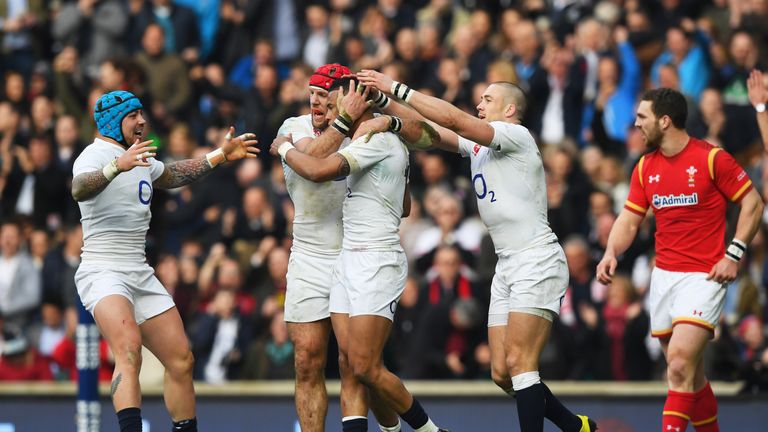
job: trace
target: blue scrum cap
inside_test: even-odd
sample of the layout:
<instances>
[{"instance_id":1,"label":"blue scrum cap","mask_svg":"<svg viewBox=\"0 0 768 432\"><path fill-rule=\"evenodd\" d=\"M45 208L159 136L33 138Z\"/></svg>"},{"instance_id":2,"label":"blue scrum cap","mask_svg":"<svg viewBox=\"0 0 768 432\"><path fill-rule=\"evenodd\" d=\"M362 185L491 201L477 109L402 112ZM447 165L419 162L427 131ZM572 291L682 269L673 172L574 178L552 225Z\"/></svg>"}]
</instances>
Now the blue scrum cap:
<instances>
[{"instance_id":1,"label":"blue scrum cap","mask_svg":"<svg viewBox=\"0 0 768 432\"><path fill-rule=\"evenodd\" d=\"M125 116L134 111L143 108L142 104L136 96L130 92L118 90L110 92L101 96L96 103L94 111L94 117L99 133L120 143L125 144L121 126L122 121Z\"/></svg>"}]
</instances>

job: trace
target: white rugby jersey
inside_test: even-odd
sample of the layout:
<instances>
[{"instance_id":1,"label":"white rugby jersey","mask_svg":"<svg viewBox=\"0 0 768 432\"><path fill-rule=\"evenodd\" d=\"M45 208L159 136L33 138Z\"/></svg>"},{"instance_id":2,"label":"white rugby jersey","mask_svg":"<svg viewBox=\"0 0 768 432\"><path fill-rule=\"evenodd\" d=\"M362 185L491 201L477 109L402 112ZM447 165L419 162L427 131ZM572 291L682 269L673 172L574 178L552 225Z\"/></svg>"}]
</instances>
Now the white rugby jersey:
<instances>
[{"instance_id":1,"label":"white rugby jersey","mask_svg":"<svg viewBox=\"0 0 768 432\"><path fill-rule=\"evenodd\" d=\"M82 250L82 263L87 264L118 264L122 266L140 265L146 262L145 253L145 242L151 216L150 205L153 194L153 181L160 177L165 168L163 163L149 157L150 167L136 167L131 170L118 174L101 193L88 200L79 202L84 244ZM96 138L94 142L85 148L73 164L73 176L94 171L101 171L105 165L125 153L125 149L118 145Z\"/></svg>"},{"instance_id":2,"label":"white rugby jersey","mask_svg":"<svg viewBox=\"0 0 768 432\"><path fill-rule=\"evenodd\" d=\"M344 249L381 250L402 250L398 233L403 209L403 198L408 176L409 162L407 150L397 135L390 132L374 134L368 143L363 135L338 153L346 158L350 166L350 173L347 179L347 193L343 209L344 238L343 245Z\"/></svg>"},{"instance_id":3,"label":"white rugby jersey","mask_svg":"<svg viewBox=\"0 0 768 432\"><path fill-rule=\"evenodd\" d=\"M496 253L512 254L532 247L557 241L557 237L550 228L547 216L547 201L545 175L542 160L534 139L526 128L517 124L496 121L490 123L495 132L490 148L481 145L459 136L459 153L464 157L470 157L472 180L477 199L479 213L489 232L495 246Z\"/></svg>"},{"instance_id":4,"label":"white rugby jersey","mask_svg":"<svg viewBox=\"0 0 768 432\"><path fill-rule=\"evenodd\" d=\"M290 168L286 163L282 161L287 190L294 204L295 212L293 227L293 248L310 254L329 255L336 255L340 252L342 244L342 204L344 200L346 189L346 182L342 179L319 183L313 182L302 177ZM308 137L314 139L315 135L310 114L286 119L278 131L278 135L292 134L293 143ZM349 141L346 137L342 146Z\"/></svg>"}]
</instances>

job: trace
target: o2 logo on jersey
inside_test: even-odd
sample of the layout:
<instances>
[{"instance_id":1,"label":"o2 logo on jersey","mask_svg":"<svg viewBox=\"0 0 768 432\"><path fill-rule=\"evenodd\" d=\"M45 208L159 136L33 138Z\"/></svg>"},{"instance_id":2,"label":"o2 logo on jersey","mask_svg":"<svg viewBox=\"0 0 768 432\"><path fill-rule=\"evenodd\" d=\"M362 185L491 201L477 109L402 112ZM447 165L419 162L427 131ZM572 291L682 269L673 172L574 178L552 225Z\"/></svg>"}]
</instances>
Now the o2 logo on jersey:
<instances>
[{"instance_id":1,"label":"o2 logo on jersey","mask_svg":"<svg viewBox=\"0 0 768 432\"><path fill-rule=\"evenodd\" d=\"M477 173L473 178L473 186L475 189L476 195L478 199L485 199L486 196L490 196L490 202L496 202L495 193L494 191L488 189L486 182L482 173ZM478 187L478 179L479 181L480 187Z\"/></svg>"},{"instance_id":2,"label":"o2 logo on jersey","mask_svg":"<svg viewBox=\"0 0 768 432\"><path fill-rule=\"evenodd\" d=\"M138 197L140 202L145 205L150 205L153 194L153 190L149 182L145 180L141 180L138 185Z\"/></svg>"}]
</instances>

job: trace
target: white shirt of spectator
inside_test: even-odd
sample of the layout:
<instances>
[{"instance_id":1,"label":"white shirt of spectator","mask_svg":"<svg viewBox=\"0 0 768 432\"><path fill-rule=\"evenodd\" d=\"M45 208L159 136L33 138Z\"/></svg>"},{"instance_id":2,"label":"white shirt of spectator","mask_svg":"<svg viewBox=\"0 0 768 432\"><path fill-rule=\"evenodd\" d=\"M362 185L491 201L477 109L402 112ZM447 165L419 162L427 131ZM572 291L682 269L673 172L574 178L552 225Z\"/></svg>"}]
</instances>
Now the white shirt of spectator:
<instances>
[{"instance_id":1,"label":"white shirt of spectator","mask_svg":"<svg viewBox=\"0 0 768 432\"><path fill-rule=\"evenodd\" d=\"M234 349L239 329L239 323L237 318L227 318L219 321L209 359L204 368L204 377L206 382L214 384L220 384L227 381L226 374L227 371L224 360L227 355Z\"/></svg>"},{"instance_id":2,"label":"white shirt of spectator","mask_svg":"<svg viewBox=\"0 0 768 432\"><path fill-rule=\"evenodd\" d=\"M368 143L363 135L338 153L346 158L350 166L350 173L347 179L347 193L343 208L343 218L344 234L343 247L347 250L368 250L403 251L398 233L403 209L403 197L409 173L408 151L397 136L390 132L374 134Z\"/></svg>"},{"instance_id":3,"label":"white shirt of spectator","mask_svg":"<svg viewBox=\"0 0 768 432\"><path fill-rule=\"evenodd\" d=\"M11 308L12 308L13 300L10 296L12 292L12 283L20 264L20 259L18 254L8 258L6 258L0 255L0 312L8 313Z\"/></svg>"},{"instance_id":4,"label":"white shirt of spectator","mask_svg":"<svg viewBox=\"0 0 768 432\"><path fill-rule=\"evenodd\" d=\"M79 202L84 241L82 252L82 264L119 264L124 268L131 265L137 267L145 265L145 240L151 217L150 205L153 194L153 182L164 172L164 163L149 157L150 167L136 167L129 171L120 173L103 191L91 199ZM94 142L86 148L76 160L73 167L73 176L94 171L101 171L105 165L125 152L123 148L115 144L96 138Z\"/></svg>"},{"instance_id":5,"label":"white shirt of spectator","mask_svg":"<svg viewBox=\"0 0 768 432\"><path fill-rule=\"evenodd\" d=\"M459 136L459 153L464 157L470 157L472 180L477 199L480 217L486 225L494 244L497 254L513 254L537 246L554 242L558 239L549 226L547 215L547 201L544 169L541 157L533 138L528 130L520 125L496 121L489 124L496 130L490 147L482 146Z\"/></svg>"},{"instance_id":6,"label":"white shirt of spectator","mask_svg":"<svg viewBox=\"0 0 768 432\"><path fill-rule=\"evenodd\" d=\"M295 212L293 227L293 248L311 255L335 256L341 251L343 231L342 226L342 206L346 191L346 183L341 179L320 183L316 183L303 178L294 171L283 161L283 168L288 192L294 204ZM314 131L311 121L311 114L287 119L278 131L278 135L286 135L290 133L294 143L306 137L315 138ZM345 138L342 147L349 143L349 139Z\"/></svg>"}]
</instances>

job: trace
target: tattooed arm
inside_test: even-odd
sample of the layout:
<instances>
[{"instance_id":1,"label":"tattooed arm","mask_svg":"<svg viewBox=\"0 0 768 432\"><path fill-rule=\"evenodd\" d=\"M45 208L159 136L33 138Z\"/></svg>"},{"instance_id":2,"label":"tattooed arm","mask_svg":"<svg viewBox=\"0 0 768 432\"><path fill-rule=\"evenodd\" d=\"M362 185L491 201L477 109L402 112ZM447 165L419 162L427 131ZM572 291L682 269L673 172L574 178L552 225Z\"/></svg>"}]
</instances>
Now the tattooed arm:
<instances>
[{"instance_id":1,"label":"tattooed arm","mask_svg":"<svg viewBox=\"0 0 768 432\"><path fill-rule=\"evenodd\" d=\"M102 171L98 170L77 175L72 181L72 196L77 202L86 201L94 197L103 191L110 182L104 175Z\"/></svg>"},{"instance_id":2,"label":"tattooed arm","mask_svg":"<svg viewBox=\"0 0 768 432\"><path fill-rule=\"evenodd\" d=\"M166 164L164 171L159 178L154 181L153 185L158 188L163 189L168 189L177 188L191 183L205 176L213 170L205 157L194 159L190 159L173 162Z\"/></svg>"},{"instance_id":3,"label":"tattooed arm","mask_svg":"<svg viewBox=\"0 0 768 432\"><path fill-rule=\"evenodd\" d=\"M297 151L292 150L287 152L284 159L289 166L300 175L305 178L314 182L322 182L331 180L348 175L350 171L350 165L346 158L339 153L335 153L323 159L316 158Z\"/></svg>"}]
</instances>

